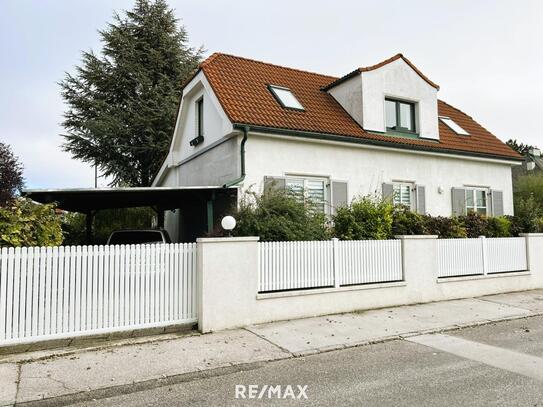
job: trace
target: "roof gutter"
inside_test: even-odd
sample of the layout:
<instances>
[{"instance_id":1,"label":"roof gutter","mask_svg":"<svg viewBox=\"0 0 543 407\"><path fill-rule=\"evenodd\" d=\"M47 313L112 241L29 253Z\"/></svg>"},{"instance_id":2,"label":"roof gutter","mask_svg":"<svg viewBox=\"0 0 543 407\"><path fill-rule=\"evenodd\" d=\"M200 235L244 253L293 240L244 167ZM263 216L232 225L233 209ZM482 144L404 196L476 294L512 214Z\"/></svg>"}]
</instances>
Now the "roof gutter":
<instances>
[{"instance_id":1,"label":"roof gutter","mask_svg":"<svg viewBox=\"0 0 543 407\"><path fill-rule=\"evenodd\" d=\"M296 137L319 140L342 142L382 147L392 149L397 149L428 152L427 153L449 154L470 157L477 157L481 158L503 160L513 162L518 162L523 161L523 157L518 158L481 153L469 152L444 148L428 147L416 145L399 144L394 144L389 142L358 137L336 135L326 133L310 132L262 126L255 126L251 125L251 131L257 132ZM233 126L240 128L247 125L237 123Z\"/></svg>"},{"instance_id":2,"label":"roof gutter","mask_svg":"<svg viewBox=\"0 0 543 407\"><path fill-rule=\"evenodd\" d=\"M250 127L247 125L242 125L244 126L234 124L234 128L242 129L243 133L243 138L240 145L240 157L241 173L239 177L224 184L222 188L228 188L238 184L244 181L246 175L245 164L245 144L247 140Z\"/></svg>"}]
</instances>

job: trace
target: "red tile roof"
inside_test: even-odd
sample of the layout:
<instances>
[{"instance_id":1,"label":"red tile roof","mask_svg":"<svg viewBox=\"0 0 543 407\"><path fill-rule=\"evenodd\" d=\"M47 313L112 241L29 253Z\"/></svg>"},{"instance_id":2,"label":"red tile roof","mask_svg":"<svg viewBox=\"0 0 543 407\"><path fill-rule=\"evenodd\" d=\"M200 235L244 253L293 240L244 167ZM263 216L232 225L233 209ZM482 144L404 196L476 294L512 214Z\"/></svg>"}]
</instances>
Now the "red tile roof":
<instances>
[{"instance_id":1,"label":"red tile roof","mask_svg":"<svg viewBox=\"0 0 543 407\"><path fill-rule=\"evenodd\" d=\"M225 54L215 53L203 62L200 66L228 117L233 123L251 125L277 129L344 136L355 138L360 142L367 142L413 149L419 149L505 158L521 159L520 155L511 149L466 114L442 101L438 100L438 115L449 117L470 133L470 137L458 135L441 121L439 125L440 141L416 139L373 133L364 130L342 107L333 97L322 89L338 80L338 78L280 66ZM283 108L268 89L267 85L276 85L289 88L304 107L304 112ZM405 58L399 54L389 60L382 62L379 66L399 58ZM410 62L406 60L424 79L433 84L416 69ZM377 69L378 65L364 69Z\"/></svg>"}]
</instances>

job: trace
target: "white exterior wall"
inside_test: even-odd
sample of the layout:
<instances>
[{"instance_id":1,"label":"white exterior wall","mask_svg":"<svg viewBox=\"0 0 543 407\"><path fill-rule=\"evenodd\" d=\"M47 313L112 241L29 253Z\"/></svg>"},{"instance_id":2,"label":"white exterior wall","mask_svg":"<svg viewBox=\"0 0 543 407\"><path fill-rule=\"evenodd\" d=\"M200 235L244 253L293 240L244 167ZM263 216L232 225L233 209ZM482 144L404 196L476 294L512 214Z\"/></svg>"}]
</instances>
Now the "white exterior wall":
<instances>
[{"instance_id":1,"label":"white exterior wall","mask_svg":"<svg viewBox=\"0 0 543 407\"><path fill-rule=\"evenodd\" d=\"M429 155L405 150L393 151L389 149L380 149L348 143L336 143L281 137L270 137L251 133L246 144L246 162L247 176L242 188L262 192L264 176L303 175L325 177L335 180L347 181L349 201L360 195L381 194L382 184L398 180L426 186L426 207L429 215L451 216L452 211L451 187L478 186L503 191L504 214L513 214L513 203L511 165L487 161L476 161L464 156L456 158L445 155ZM440 186L444 189L442 195L437 191Z\"/></svg>"},{"instance_id":2,"label":"white exterior wall","mask_svg":"<svg viewBox=\"0 0 543 407\"><path fill-rule=\"evenodd\" d=\"M363 106L362 83L362 79L361 75L357 75L337 85L328 91L360 126L364 127L363 116Z\"/></svg>"}]
</instances>

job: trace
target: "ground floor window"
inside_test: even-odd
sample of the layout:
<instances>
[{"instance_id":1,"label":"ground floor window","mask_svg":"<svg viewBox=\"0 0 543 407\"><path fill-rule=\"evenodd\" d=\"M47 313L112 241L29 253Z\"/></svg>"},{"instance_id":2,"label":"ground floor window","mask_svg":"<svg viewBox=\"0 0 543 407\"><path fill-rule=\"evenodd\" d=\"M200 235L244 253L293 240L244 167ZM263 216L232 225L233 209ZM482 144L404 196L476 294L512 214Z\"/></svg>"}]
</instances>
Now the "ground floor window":
<instances>
[{"instance_id":1,"label":"ground floor window","mask_svg":"<svg viewBox=\"0 0 543 407\"><path fill-rule=\"evenodd\" d=\"M327 187L328 183L326 179L322 178L290 176L286 178L286 185L289 190L305 201L309 202L314 207L316 211L326 213L326 205Z\"/></svg>"},{"instance_id":2,"label":"ground floor window","mask_svg":"<svg viewBox=\"0 0 543 407\"><path fill-rule=\"evenodd\" d=\"M398 182L394 182L393 185L393 201L394 205L404 205L410 208L412 207L413 199L413 183Z\"/></svg>"},{"instance_id":3,"label":"ground floor window","mask_svg":"<svg viewBox=\"0 0 543 407\"><path fill-rule=\"evenodd\" d=\"M481 188L468 188L465 190L466 204L466 212L474 212L483 215L488 215L489 213L488 208L487 189Z\"/></svg>"}]
</instances>

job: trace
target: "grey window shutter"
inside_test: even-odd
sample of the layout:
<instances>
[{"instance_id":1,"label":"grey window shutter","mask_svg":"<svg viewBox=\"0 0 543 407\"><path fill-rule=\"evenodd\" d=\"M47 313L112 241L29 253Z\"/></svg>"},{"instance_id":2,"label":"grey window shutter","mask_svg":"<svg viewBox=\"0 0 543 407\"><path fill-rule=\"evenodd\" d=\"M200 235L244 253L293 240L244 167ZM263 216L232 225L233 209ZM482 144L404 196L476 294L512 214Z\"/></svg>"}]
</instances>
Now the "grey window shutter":
<instances>
[{"instance_id":1,"label":"grey window shutter","mask_svg":"<svg viewBox=\"0 0 543 407\"><path fill-rule=\"evenodd\" d=\"M281 190L286 189L286 178L284 177L277 177L265 176L264 179L264 190L266 191L270 189L270 188L275 189Z\"/></svg>"},{"instance_id":2,"label":"grey window shutter","mask_svg":"<svg viewBox=\"0 0 543 407\"><path fill-rule=\"evenodd\" d=\"M422 214L426 214L426 203L425 190L425 186L421 185L416 185L415 189L416 201L416 209L417 213Z\"/></svg>"},{"instance_id":3,"label":"grey window shutter","mask_svg":"<svg viewBox=\"0 0 543 407\"><path fill-rule=\"evenodd\" d=\"M491 194L492 216L503 216L504 214L503 201L503 192L498 190L493 190L492 189Z\"/></svg>"},{"instance_id":4,"label":"grey window shutter","mask_svg":"<svg viewBox=\"0 0 543 407\"><path fill-rule=\"evenodd\" d=\"M452 188L452 215L457 216L466 215L466 207L465 188Z\"/></svg>"},{"instance_id":5,"label":"grey window shutter","mask_svg":"<svg viewBox=\"0 0 543 407\"><path fill-rule=\"evenodd\" d=\"M393 200L393 184L389 183L383 183L382 186L382 196L383 200L384 200L392 202Z\"/></svg>"},{"instance_id":6,"label":"grey window shutter","mask_svg":"<svg viewBox=\"0 0 543 407\"><path fill-rule=\"evenodd\" d=\"M347 182L340 181L336 181L332 180L331 183L331 196L332 212L335 213L337 208L342 206L346 206L348 203L348 195Z\"/></svg>"}]
</instances>

